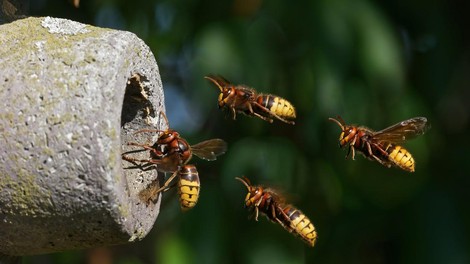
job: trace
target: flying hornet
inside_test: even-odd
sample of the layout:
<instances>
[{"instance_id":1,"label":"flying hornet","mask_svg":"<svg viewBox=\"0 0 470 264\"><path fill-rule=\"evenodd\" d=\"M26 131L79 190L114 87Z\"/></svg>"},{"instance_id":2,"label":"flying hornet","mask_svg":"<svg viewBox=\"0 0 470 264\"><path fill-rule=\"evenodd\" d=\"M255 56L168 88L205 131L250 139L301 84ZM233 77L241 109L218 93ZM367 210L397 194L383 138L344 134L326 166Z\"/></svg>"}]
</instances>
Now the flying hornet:
<instances>
[{"instance_id":1,"label":"flying hornet","mask_svg":"<svg viewBox=\"0 0 470 264\"><path fill-rule=\"evenodd\" d=\"M210 161L216 160L217 156L224 154L227 148L226 142L221 139L210 139L191 146L178 132L172 129L163 130L143 129L135 133L158 133L160 134L156 142L152 145L142 144L134 142L129 142L128 145L140 147L144 150L148 150L150 154L150 158L146 159L137 159L123 154L122 158L133 163L142 163L146 166L156 165L157 171L172 174L159 189L153 187L154 186L141 192L141 198L147 202L154 201L159 193L167 191L172 187L170 185L175 178L178 177L178 192L180 201L180 205L183 210L190 209L195 206L199 197L200 184L199 175L195 166L187 163L191 160L193 154L202 159ZM162 111L161 113L168 125L168 120Z\"/></svg>"},{"instance_id":2,"label":"flying hornet","mask_svg":"<svg viewBox=\"0 0 470 264\"><path fill-rule=\"evenodd\" d=\"M337 119L333 118L329 118L329 120L338 124L342 131L339 138L339 142L340 147L348 146L347 159L352 151L352 159L354 160L356 150L368 159L377 161L381 164L389 168L393 166L397 167L409 172L415 172L415 162L410 152L403 148L400 144L408 140L425 133L429 126L425 117L416 117L398 123L379 131L374 131L368 128L362 126L346 125L343 119L338 116Z\"/></svg>"},{"instance_id":3,"label":"flying hornet","mask_svg":"<svg viewBox=\"0 0 470 264\"><path fill-rule=\"evenodd\" d=\"M284 198L276 191L270 188L265 188L261 186L252 186L249 179L245 177L241 178L236 177L236 179L242 182L246 187L248 191L245 200L245 207L254 211L255 220L258 221L259 212L263 214L272 222L280 224L285 230L298 236L311 247L314 247L317 237L317 233L313 224L302 212L286 202Z\"/></svg>"},{"instance_id":4,"label":"flying hornet","mask_svg":"<svg viewBox=\"0 0 470 264\"><path fill-rule=\"evenodd\" d=\"M272 124L274 118L286 123L293 125L296 123L291 120L296 118L296 112L294 106L287 100L278 96L269 94L261 94L253 89L243 85L236 85L232 84L221 76L216 76L211 75L203 77L217 86L220 91L220 94L218 98L218 104L219 108L227 108L231 113L234 121L237 113L242 113L248 116L255 116Z\"/></svg>"}]
</instances>

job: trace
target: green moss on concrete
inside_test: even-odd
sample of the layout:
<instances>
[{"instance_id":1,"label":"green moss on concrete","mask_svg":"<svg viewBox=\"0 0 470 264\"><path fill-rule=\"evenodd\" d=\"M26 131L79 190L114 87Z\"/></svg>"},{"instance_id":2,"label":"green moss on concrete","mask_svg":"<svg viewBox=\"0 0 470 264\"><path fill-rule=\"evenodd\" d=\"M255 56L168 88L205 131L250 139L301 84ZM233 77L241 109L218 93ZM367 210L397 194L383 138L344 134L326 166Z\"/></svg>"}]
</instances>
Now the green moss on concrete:
<instances>
[{"instance_id":1,"label":"green moss on concrete","mask_svg":"<svg viewBox=\"0 0 470 264\"><path fill-rule=\"evenodd\" d=\"M49 208L44 208L53 204L50 201L51 195L50 191L40 188L36 181L36 176L29 174L25 169L18 169L16 179L4 174L0 179L0 189L9 193L10 195L10 203L2 206L12 215L30 216L39 215L44 216L44 212L50 211Z\"/></svg>"}]
</instances>

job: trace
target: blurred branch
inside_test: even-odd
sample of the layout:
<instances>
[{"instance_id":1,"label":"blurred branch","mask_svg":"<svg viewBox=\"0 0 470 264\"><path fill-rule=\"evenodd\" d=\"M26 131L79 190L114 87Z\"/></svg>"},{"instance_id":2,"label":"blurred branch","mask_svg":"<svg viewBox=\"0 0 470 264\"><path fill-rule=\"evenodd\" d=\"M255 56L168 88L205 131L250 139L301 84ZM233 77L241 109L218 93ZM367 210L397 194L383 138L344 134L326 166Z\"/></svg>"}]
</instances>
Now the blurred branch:
<instances>
[{"instance_id":1,"label":"blurred branch","mask_svg":"<svg viewBox=\"0 0 470 264\"><path fill-rule=\"evenodd\" d=\"M79 8L80 0L71 0L73 5L75 8Z\"/></svg>"},{"instance_id":2,"label":"blurred branch","mask_svg":"<svg viewBox=\"0 0 470 264\"><path fill-rule=\"evenodd\" d=\"M26 17L26 16L29 12L29 1L27 0L0 0L0 24L11 22L18 19Z\"/></svg>"}]
</instances>

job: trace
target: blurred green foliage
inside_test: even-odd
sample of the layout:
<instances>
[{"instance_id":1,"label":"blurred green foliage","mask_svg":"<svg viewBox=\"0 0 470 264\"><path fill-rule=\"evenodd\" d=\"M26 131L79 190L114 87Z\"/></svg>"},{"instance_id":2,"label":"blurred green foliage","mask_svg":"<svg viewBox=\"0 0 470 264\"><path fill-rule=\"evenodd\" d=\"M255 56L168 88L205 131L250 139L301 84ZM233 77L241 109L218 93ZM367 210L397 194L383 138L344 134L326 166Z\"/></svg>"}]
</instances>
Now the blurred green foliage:
<instances>
[{"instance_id":1,"label":"blurred green foliage","mask_svg":"<svg viewBox=\"0 0 470 264\"><path fill-rule=\"evenodd\" d=\"M32 1L32 15L65 17L94 25L132 31L148 44L157 58L166 94L165 103L171 126L179 131L192 143L215 137L226 139L230 150L213 163L195 159L201 178L201 197L196 207L187 213L180 212L175 191L166 192L159 217L152 231L145 240L128 245L106 248L112 263L369 263L470 263L470 257L468 192L470 171L469 155L470 75L468 17L469 3L462 1L352 1L330 0L288 2L255 0L135 1L81 1L79 9L74 9L68 2ZM416 172L412 174L393 168L389 169L358 156L355 161L343 159L346 151L338 149L339 127L326 119L340 114L348 123L362 124L377 130L415 116L426 116L433 126L429 132L405 145L416 159ZM312 248L263 217L256 223L242 205L247 190L233 177L248 176L254 183L277 186L314 222L319 234L316 247ZM298 116L295 127L276 121L272 124L240 114L235 121L217 108L218 90L202 77L208 74L220 74L235 83L246 84L261 92L281 95L296 106ZM94 263L97 254L95 250L72 252L27 258L25 263Z\"/></svg>"}]
</instances>

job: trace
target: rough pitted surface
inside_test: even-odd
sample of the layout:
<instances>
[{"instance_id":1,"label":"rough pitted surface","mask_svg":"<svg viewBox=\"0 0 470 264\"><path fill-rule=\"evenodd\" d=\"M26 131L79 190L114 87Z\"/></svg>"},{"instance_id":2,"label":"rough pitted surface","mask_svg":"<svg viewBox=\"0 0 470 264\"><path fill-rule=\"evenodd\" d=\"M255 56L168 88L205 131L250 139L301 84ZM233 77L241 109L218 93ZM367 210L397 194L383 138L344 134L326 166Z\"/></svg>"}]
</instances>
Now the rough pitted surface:
<instances>
[{"instance_id":1,"label":"rough pitted surface","mask_svg":"<svg viewBox=\"0 0 470 264\"><path fill-rule=\"evenodd\" d=\"M143 128L163 129L157 113L164 110L164 101L161 81L154 57L148 47L132 33L94 27L67 20L47 17L24 19L0 26L0 135L0 254L13 255L29 255L123 243L144 237L150 230L159 212L160 200L149 205L139 199L138 194L157 178L155 170L144 171L134 168L120 157L123 151L131 150L125 143L132 141L150 143L157 135L132 133ZM135 154L145 157L148 152Z\"/></svg>"},{"instance_id":2,"label":"rough pitted surface","mask_svg":"<svg viewBox=\"0 0 470 264\"><path fill-rule=\"evenodd\" d=\"M87 25L77 22L58 18L46 17L42 20L41 24L43 27L48 29L49 33L69 35L75 35L83 33L87 33L91 30L87 29Z\"/></svg>"}]
</instances>

